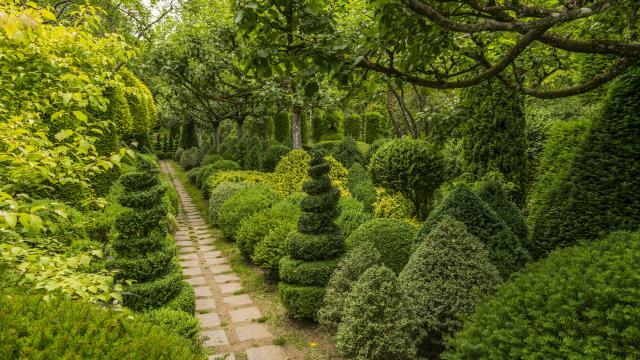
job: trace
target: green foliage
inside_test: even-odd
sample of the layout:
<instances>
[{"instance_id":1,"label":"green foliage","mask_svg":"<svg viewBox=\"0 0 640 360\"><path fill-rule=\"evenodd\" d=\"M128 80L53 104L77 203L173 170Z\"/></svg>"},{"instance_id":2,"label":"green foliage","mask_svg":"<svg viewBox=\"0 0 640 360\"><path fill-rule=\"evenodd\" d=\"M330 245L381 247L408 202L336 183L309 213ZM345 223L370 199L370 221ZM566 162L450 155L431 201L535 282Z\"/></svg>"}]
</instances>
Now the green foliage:
<instances>
[{"instance_id":1,"label":"green foliage","mask_svg":"<svg viewBox=\"0 0 640 360\"><path fill-rule=\"evenodd\" d=\"M256 135L245 135L242 141L241 148L242 154L241 163L243 169L248 170L261 170L263 167L263 160L265 149L263 139Z\"/></svg>"},{"instance_id":2,"label":"green foliage","mask_svg":"<svg viewBox=\"0 0 640 360\"><path fill-rule=\"evenodd\" d=\"M415 330L415 319L393 271L383 266L374 266L364 272L355 284L344 305L343 316L336 335L336 346L339 353L346 358L367 360L404 359L410 359L415 358L416 352L415 338L412 336Z\"/></svg>"},{"instance_id":3,"label":"green foliage","mask_svg":"<svg viewBox=\"0 0 640 360\"><path fill-rule=\"evenodd\" d=\"M167 309L178 310L195 316L195 295L193 287L187 282L182 282L182 287L181 285L180 291L166 306Z\"/></svg>"},{"instance_id":4,"label":"green foliage","mask_svg":"<svg viewBox=\"0 0 640 360\"><path fill-rule=\"evenodd\" d=\"M275 140L281 143L291 143L291 131L290 127L291 119L291 114L286 112L279 112L274 118L274 136Z\"/></svg>"},{"instance_id":5,"label":"green foliage","mask_svg":"<svg viewBox=\"0 0 640 360\"><path fill-rule=\"evenodd\" d=\"M344 136L357 140L359 140L361 131L362 123L361 118L358 114L354 113L355 114L351 114L344 119Z\"/></svg>"},{"instance_id":6,"label":"green foliage","mask_svg":"<svg viewBox=\"0 0 640 360\"><path fill-rule=\"evenodd\" d=\"M509 200L508 196L505 191L502 184L498 179L492 178L488 178L483 180L477 192L478 196L502 219L511 230L520 240L522 244L528 244L528 228L524 218L520 210L515 203Z\"/></svg>"},{"instance_id":7,"label":"green foliage","mask_svg":"<svg viewBox=\"0 0 640 360\"><path fill-rule=\"evenodd\" d=\"M420 244L399 276L400 285L409 300L408 304L417 320L419 328L420 354L431 358L444 349L443 341L461 328L463 318L471 313L487 297L494 293L501 280L496 268L489 260L487 250L479 240L468 233L464 224L450 217L444 217L426 237L421 240Z\"/></svg>"},{"instance_id":8,"label":"green foliage","mask_svg":"<svg viewBox=\"0 0 640 360\"><path fill-rule=\"evenodd\" d=\"M450 192L447 196L431 214L418 233L418 239L423 239L445 218L449 216L465 224L469 233L479 239L487 248L491 262L497 267L504 279L511 273L520 269L529 259L529 255L520 239L516 237L504 221L477 195L464 185L459 185Z\"/></svg>"},{"instance_id":9,"label":"green foliage","mask_svg":"<svg viewBox=\"0 0 640 360\"><path fill-rule=\"evenodd\" d=\"M336 261L329 261L334 259L342 253L344 246L343 237L335 223L338 214L337 205L340 193L331 184L329 177L331 166L321 155L317 155L310 163L309 175L311 179L304 184L303 189L308 195L301 202L302 213L298 221L298 233L293 233L289 241L289 254L291 258L285 258L281 260L280 276L284 279L297 280L293 283L281 282L279 286L281 299L290 316L297 318L305 318L314 319L321 302L325 284L332 270L336 265ZM312 285L308 285L308 280L303 282L295 273L299 268L304 268L303 273L308 273L311 269L321 271L328 274L322 281L317 281ZM290 259L302 261L295 261L296 266L288 266L281 268L285 262L293 263ZM302 264L305 260L309 264Z\"/></svg>"},{"instance_id":10,"label":"green foliage","mask_svg":"<svg viewBox=\"0 0 640 360\"><path fill-rule=\"evenodd\" d=\"M640 358L640 349L636 346L640 341L640 298L638 294L640 279L637 267L640 250L640 233L616 232L602 240L552 252L548 258L532 264L501 287L495 296L482 306L469 318L464 327L449 344L452 350L443 355L444 359L487 359L528 358L547 359L570 358Z\"/></svg>"},{"instance_id":11,"label":"green foliage","mask_svg":"<svg viewBox=\"0 0 640 360\"><path fill-rule=\"evenodd\" d=\"M205 198L209 198L210 192L223 182L241 182L254 183L267 184L271 185L271 180L268 174L255 171L241 171L218 171L209 176L202 188L203 195Z\"/></svg>"},{"instance_id":12,"label":"green foliage","mask_svg":"<svg viewBox=\"0 0 640 360\"><path fill-rule=\"evenodd\" d=\"M342 117L342 113L337 111L330 110L330 111L325 112L324 118L323 120L324 132L321 138L321 140L325 141L330 140L341 140Z\"/></svg>"},{"instance_id":13,"label":"green foliage","mask_svg":"<svg viewBox=\"0 0 640 360\"><path fill-rule=\"evenodd\" d=\"M280 160L276 166L273 176L274 189L283 195L287 195L301 191L303 183L308 180L308 174L309 162L311 158L304 150L295 149L291 151Z\"/></svg>"},{"instance_id":14,"label":"green foliage","mask_svg":"<svg viewBox=\"0 0 640 360\"><path fill-rule=\"evenodd\" d=\"M377 140L381 138L383 134L383 124L384 117L380 113L376 112L367 112L364 119L365 121L365 142L372 144Z\"/></svg>"},{"instance_id":15,"label":"green foliage","mask_svg":"<svg viewBox=\"0 0 640 360\"><path fill-rule=\"evenodd\" d=\"M363 154L359 151L358 147L354 139L350 137L345 137L334 145L331 150L330 153L332 156L346 167L348 168L356 164L364 164L364 158Z\"/></svg>"},{"instance_id":16,"label":"green foliage","mask_svg":"<svg viewBox=\"0 0 640 360\"><path fill-rule=\"evenodd\" d=\"M260 211L269 208L278 201L278 195L270 186L259 184L255 184L236 191L230 198L223 203L218 212L218 223L226 238L230 240L235 240L238 231L241 225L243 220Z\"/></svg>"},{"instance_id":17,"label":"green foliage","mask_svg":"<svg viewBox=\"0 0 640 360\"><path fill-rule=\"evenodd\" d=\"M132 318L128 312L119 312L99 308L81 301L59 300L44 301L36 296L4 295L0 296L0 328L4 334L0 342L0 353L10 359L27 358L51 358L122 359L124 354L129 358L182 359L201 359L200 355L187 340L148 323L141 317Z\"/></svg>"},{"instance_id":18,"label":"green foliage","mask_svg":"<svg viewBox=\"0 0 640 360\"><path fill-rule=\"evenodd\" d=\"M373 205L376 201L377 192L372 180L370 179L366 170L362 165L356 163L348 169L347 186L348 189L354 198L362 202L366 211L370 213L373 212Z\"/></svg>"},{"instance_id":19,"label":"green foliage","mask_svg":"<svg viewBox=\"0 0 640 360\"><path fill-rule=\"evenodd\" d=\"M288 254L289 242L290 237L292 236L291 233L296 231L296 224L288 222L278 222L260 242L256 245L254 253L252 257L252 261L264 269L268 271L273 275L278 273L280 260Z\"/></svg>"},{"instance_id":20,"label":"green foliage","mask_svg":"<svg viewBox=\"0 0 640 360\"><path fill-rule=\"evenodd\" d=\"M423 220L428 215L433 197L435 192L444 180L445 170L444 160L441 153L433 145L421 140L415 140L408 138L403 138L390 141L382 146L373 156L369 165L369 174L375 184L403 194L414 204L418 217Z\"/></svg>"},{"instance_id":21,"label":"green foliage","mask_svg":"<svg viewBox=\"0 0 640 360\"><path fill-rule=\"evenodd\" d=\"M322 137L326 132L326 127L324 122L322 116L318 115L316 115L312 117L312 131L313 139L314 143L320 142Z\"/></svg>"},{"instance_id":22,"label":"green foliage","mask_svg":"<svg viewBox=\"0 0 640 360\"><path fill-rule=\"evenodd\" d=\"M190 170L199 166L199 153L197 147L193 147L183 151L179 160L181 166L186 170Z\"/></svg>"},{"instance_id":23,"label":"green foliage","mask_svg":"<svg viewBox=\"0 0 640 360\"><path fill-rule=\"evenodd\" d=\"M122 136L131 134L133 131L133 121L123 86L119 84L110 89L113 92L109 98L109 107L107 110L107 117L115 124L118 134Z\"/></svg>"},{"instance_id":24,"label":"green foliage","mask_svg":"<svg viewBox=\"0 0 640 360\"><path fill-rule=\"evenodd\" d=\"M147 89L142 83L130 70L125 67L121 67L118 73L119 73L125 86L125 94L132 120L132 135L137 139L149 132L151 125L151 117L149 111L147 95L143 89Z\"/></svg>"},{"instance_id":25,"label":"green foliage","mask_svg":"<svg viewBox=\"0 0 640 360\"><path fill-rule=\"evenodd\" d=\"M174 157L174 159L176 162L180 162L180 160L184 152L184 149L181 147L179 147L176 151Z\"/></svg>"},{"instance_id":26,"label":"green foliage","mask_svg":"<svg viewBox=\"0 0 640 360\"><path fill-rule=\"evenodd\" d=\"M516 198L517 202L522 203L527 190L528 177L527 162L527 142L525 132L524 104L522 96L507 88L498 81L491 80L470 88L463 90L461 94L460 115L463 119L462 131L463 141L463 154L469 171L480 176L492 171L498 171L504 175L508 181L516 184L518 190Z\"/></svg>"},{"instance_id":27,"label":"green foliage","mask_svg":"<svg viewBox=\"0 0 640 360\"><path fill-rule=\"evenodd\" d=\"M341 211L340 216L336 219L336 223L345 237L348 237L357 229L363 224L373 219L372 215L368 213L361 210L344 210L346 211Z\"/></svg>"},{"instance_id":28,"label":"green foliage","mask_svg":"<svg viewBox=\"0 0 640 360\"><path fill-rule=\"evenodd\" d=\"M144 319L148 322L162 328L167 332L181 336L189 340L193 344L193 348L197 350L200 345L199 340L199 322L193 315L182 311L163 308L145 313Z\"/></svg>"},{"instance_id":29,"label":"green foliage","mask_svg":"<svg viewBox=\"0 0 640 360\"><path fill-rule=\"evenodd\" d=\"M382 188L376 188L376 200L373 206L373 213L374 217L383 218L406 219L412 219L415 215L415 209L412 202L400 193L396 193Z\"/></svg>"},{"instance_id":30,"label":"green foliage","mask_svg":"<svg viewBox=\"0 0 640 360\"><path fill-rule=\"evenodd\" d=\"M195 121L188 121L182 126L182 130L180 140L180 148L185 149L190 149L197 146L197 141L195 133Z\"/></svg>"},{"instance_id":31,"label":"green foliage","mask_svg":"<svg viewBox=\"0 0 640 360\"><path fill-rule=\"evenodd\" d=\"M372 243L367 241L357 246L348 252L340 261L336 269L333 273L327 285L322 307L318 312L318 322L325 328L335 333L341 321L343 313L345 301L350 292L353 285L367 269L375 265L380 264L380 255Z\"/></svg>"},{"instance_id":32,"label":"green foliage","mask_svg":"<svg viewBox=\"0 0 640 360\"><path fill-rule=\"evenodd\" d=\"M635 66L617 79L609 88L608 95L603 101L599 115L594 118L590 131L573 157L571 168L566 174L548 193L544 205L532 220L532 253L535 258L540 258L553 249L570 245L583 240L593 240L615 230L636 230L640 224L640 146L638 140L640 134L640 66Z\"/></svg>"},{"instance_id":33,"label":"green foliage","mask_svg":"<svg viewBox=\"0 0 640 360\"><path fill-rule=\"evenodd\" d=\"M284 145L280 144L276 144L269 147L264 156L263 165L263 171L267 172L271 172L275 170L276 166L286 154L288 154L291 150L290 148Z\"/></svg>"},{"instance_id":34,"label":"green foliage","mask_svg":"<svg viewBox=\"0 0 640 360\"><path fill-rule=\"evenodd\" d=\"M204 156L204 157L201 165L204 166L208 165L213 164L221 160L224 160L222 156L218 154L212 154Z\"/></svg>"},{"instance_id":35,"label":"green foliage","mask_svg":"<svg viewBox=\"0 0 640 360\"><path fill-rule=\"evenodd\" d=\"M400 272L411 256L413 245L417 231L415 227L402 220L385 218L374 219L363 224L352 233L346 240L347 248L352 249L365 242L372 242L380 254L382 263L396 273Z\"/></svg>"},{"instance_id":36,"label":"green foliage","mask_svg":"<svg viewBox=\"0 0 640 360\"><path fill-rule=\"evenodd\" d=\"M314 261L308 261L292 259L291 257L285 256L280 260L279 269L281 280L286 283L296 284L308 286L324 286L328 281L337 265L337 259L322 260Z\"/></svg>"},{"instance_id":37,"label":"green foliage","mask_svg":"<svg viewBox=\"0 0 640 360\"><path fill-rule=\"evenodd\" d=\"M249 184L244 182L234 182L224 181L215 187L212 191L209 198L209 214L212 224L218 224L218 215L220 208L224 203L227 200L236 193L236 192L249 186Z\"/></svg>"},{"instance_id":38,"label":"green foliage","mask_svg":"<svg viewBox=\"0 0 640 360\"><path fill-rule=\"evenodd\" d=\"M214 163L207 165L203 165L201 169L202 169L197 176L196 181L196 185L201 188L207 184L207 180L215 173L219 171L227 171L240 170L240 166L236 163L232 161L228 160L219 160Z\"/></svg>"}]
</instances>

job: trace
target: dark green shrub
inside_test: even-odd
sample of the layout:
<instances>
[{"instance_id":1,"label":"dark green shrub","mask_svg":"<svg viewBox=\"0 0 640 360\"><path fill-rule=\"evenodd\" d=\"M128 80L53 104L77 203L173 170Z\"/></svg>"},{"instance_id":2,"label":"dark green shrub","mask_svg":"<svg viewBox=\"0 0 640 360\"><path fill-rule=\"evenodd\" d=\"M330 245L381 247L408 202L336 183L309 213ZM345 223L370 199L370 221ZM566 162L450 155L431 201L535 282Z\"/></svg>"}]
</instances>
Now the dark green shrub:
<instances>
[{"instance_id":1,"label":"dark green shrub","mask_svg":"<svg viewBox=\"0 0 640 360\"><path fill-rule=\"evenodd\" d=\"M363 224L373 219L371 214L363 211L355 210L347 210L341 212L339 217L336 219L336 223L345 237L348 237L357 229Z\"/></svg>"},{"instance_id":2,"label":"dark green shrub","mask_svg":"<svg viewBox=\"0 0 640 360\"><path fill-rule=\"evenodd\" d=\"M388 142L392 140L390 139L382 138L372 142L365 154L365 164L369 164L373 156L379 149L381 147Z\"/></svg>"},{"instance_id":3,"label":"dark green shrub","mask_svg":"<svg viewBox=\"0 0 640 360\"><path fill-rule=\"evenodd\" d=\"M473 87L463 90L461 94L460 115L463 119L461 129L463 140L463 153L467 167L470 172L480 176L492 171L498 171L504 175L507 181L514 183L518 188L516 195L516 202L522 203L526 194L528 177L527 162L527 145L525 129L524 101L521 95L507 88L497 80L490 80Z\"/></svg>"},{"instance_id":4,"label":"dark green shrub","mask_svg":"<svg viewBox=\"0 0 640 360\"><path fill-rule=\"evenodd\" d=\"M477 192L478 196L487 203L492 210L502 219L511 230L520 240L525 246L528 242L528 229L524 218L519 208L508 197L500 181L496 179L489 178L482 181Z\"/></svg>"},{"instance_id":5,"label":"dark green shrub","mask_svg":"<svg viewBox=\"0 0 640 360\"><path fill-rule=\"evenodd\" d=\"M225 236L230 240L235 240L239 228L243 220L260 211L269 208L278 201L278 194L271 187L260 184L255 184L240 189L223 203L218 212L218 223Z\"/></svg>"},{"instance_id":6,"label":"dark green shrub","mask_svg":"<svg viewBox=\"0 0 640 360\"><path fill-rule=\"evenodd\" d=\"M176 150L174 157L174 160L177 162L179 162L181 158L183 153L184 153L184 149L180 147Z\"/></svg>"},{"instance_id":7,"label":"dark green shrub","mask_svg":"<svg viewBox=\"0 0 640 360\"><path fill-rule=\"evenodd\" d=\"M114 253L109 265L118 270L117 278L138 281L127 287L123 297L124 306L137 310L160 307L177 295L181 288L180 273L173 261L175 254L175 245L169 245L167 230L163 222L167 215L167 206L162 199L167 188L161 183L159 168L153 160L140 156L136 170L122 175L120 181L124 188L118 199L121 204L129 209L121 213L115 221L118 237L113 240L112 246Z\"/></svg>"},{"instance_id":8,"label":"dark green shrub","mask_svg":"<svg viewBox=\"0 0 640 360\"><path fill-rule=\"evenodd\" d=\"M366 211L370 213L373 211L373 205L376 200L377 193L373 182L369 177L365 168L360 164L356 163L348 169L347 182L347 186L353 197L363 203Z\"/></svg>"},{"instance_id":9,"label":"dark green shrub","mask_svg":"<svg viewBox=\"0 0 640 360\"><path fill-rule=\"evenodd\" d=\"M197 140L195 134L195 124L193 121L189 121L183 125L180 140L180 148L187 149L197 146Z\"/></svg>"},{"instance_id":10,"label":"dark green shrub","mask_svg":"<svg viewBox=\"0 0 640 360\"><path fill-rule=\"evenodd\" d=\"M424 219L428 215L433 197L435 192L444 180L445 170L445 164L442 155L435 146L422 140L415 140L408 138L403 138L390 141L385 144L374 154L369 165L369 173L374 183L390 190L400 192L413 203L419 218Z\"/></svg>"},{"instance_id":11,"label":"dark green shrub","mask_svg":"<svg viewBox=\"0 0 640 360\"><path fill-rule=\"evenodd\" d=\"M478 307L475 313L465 322L464 327L449 344L452 350L444 354L444 359L516 359L520 358L541 359L640 359L640 331L637 326L640 322L640 275L638 268L640 249L640 233L619 232L609 235L606 239L552 252L548 258L529 265L525 271L518 273L498 290L497 294L486 303Z\"/></svg>"},{"instance_id":12,"label":"dark green shrub","mask_svg":"<svg viewBox=\"0 0 640 360\"><path fill-rule=\"evenodd\" d=\"M187 176L189 180L190 183L195 185L198 177L202 169L201 167L197 167L193 168L187 172Z\"/></svg>"},{"instance_id":13,"label":"dark green shrub","mask_svg":"<svg viewBox=\"0 0 640 360\"><path fill-rule=\"evenodd\" d=\"M291 118L291 114L286 112L279 112L274 118L274 136L275 140L281 143L286 143L291 141L291 132L290 128Z\"/></svg>"},{"instance_id":14,"label":"dark green shrub","mask_svg":"<svg viewBox=\"0 0 640 360\"><path fill-rule=\"evenodd\" d=\"M301 214L298 223L298 233L294 233L289 241L289 252L290 258L282 258L280 266L280 276L284 279L297 279L296 275L287 273L304 265L307 269L323 268L321 270L330 273L330 268L325 260L332 260L341 254L344 248L344 240L337 226L334 222L338 214L337 205L340 193L331 184L328 174L330 170L330 165L320 154L311 159L309 173L311 179L303 184L303 190L309 195L301 201ZM323 283L316 282L312 285L303 285L300 281L294 283L280 282L279 286L281 299L290 316L294 318L301 318L314 319L321 303L324 291ZM283 267L283 262L290 261L290 259L310 262L305 265L299 264L295 267ZM304 281L304 284L308 284L312 281ZM334 269L337 263L333 262Z\"/></svg>"},{"instance_id":15,"label":"dark green shrub","mask_svg":"<svg viewBox=\"0 0 640 360\"><path fill-rule=\"evenodd\" d=\"M378 251L372 243L367 241L350 250L340 261L336 269L333 273L327 285L322 306L318 312L318 322L325 328L335 333L341 321L345 301L350 292L353 285L366 270L371 267L380 263L380 255Z\"/></svg>"},{"instance_id":16,"label":"dark green shrub","mask_svg":"<svg viewBox=\"0 0 640 360\"><path fill-rule=\"evenodd\" d=\"M345 302L343 316L336 335L336 347L339 353L345 358L367 360L410 359L416 358L416 342L413 334L415 330L415 318L399 285L398 280L392 270L382 266L374 266L365 271L354 285L352 290Z\"/></svg>"},{"instance_id":17,"label":"dark green shrub","mask_svg":"<svg viewBox=\"0 0 640 360\"><path fill-rule=\"evenodd\" d=\"M344 126L343 124L344 132L344 136L352 138L357 140L360 139L360 136L362 124L361 117L355 113L348 116L344 119Z\"/></svg>"},{"instance_id":18,"label":"dark green shrub","mask_svg":"<svg viewBox=\"0 0 640 360\"><path fill-rule=\"evenodd\" d=\"M293 259L289 256L285 256L280 261L279 268L282 281L288 283L312 286L323 286L328 283L329 279L337 265L338 260L334 259L315 261L308 261Z\"/></svg>"},{"instance_id":19,"label":"dark green shrub","mask_svg":"<svg viewBox=\"0 0 640 360\"><path fill-rule=\"evenodd\" d=\"M346 167L348 168L356 164L364 164L364 158L363 154L359 151L358 147L354 139L350 137L345 137L340 141L335 144L330 151L330 153L332 156Z\"/></svg>"},{"instance_id":20,"label":"dark green shrub","mask_svg":"<svg viewBox=\"0 0 640 360\"><path fill-rule=\"evenodd\" d=\"M617 79L609 88L608 96L603 100L601 111L594 119L589 133L573 158L571 169L563 179L548 194L548 200L536 219L532 219L532 251L535 258L540 258L553 249L570 245L583 240L594 240L614 230L636 230L640 224L640 152L640 72L640 66L634 66Z\"/></svg>"},{"instance_id":21,"label":"dark green shrub","mask_svg":"<svg viewBox=\"0 0 640 360\"><path fill-rule=\"evenodd\" d=\"M202 166L213 164L221 160L224 160L222 156L218 154L210 154L205 156L204 155L202 162Z\"/></svg>"},{"instance_id":22,"label":"dark green shrub","mask_svg":"<svg viewBox=\"0 0 640 360\"><path fill-rule=\"evenodd\" d=\"M280 159L289 153L291 149L284 145L278 144L269 147L264 156L263 165L263 171L270 172L274 171L276 166Z\"/></svg>"},{"instance_id":23,"label":"dark green shrub","mask_svg":"<svg viewBox=\"0 0 640 360\"><path fill-rule=\"evenodd\" d=\"M346 240L347 248L352 249L365 242L372 242L381 255L381 262L388 267L398 273L402 270L411 255L412 248L417 232L416 228L412 225L402 220L386 218L379 218L366 222L356 229Z\"/></svg>"},{"instance_id":24,"label":"dark green shrub","mask_svg":"<svg viewBox=\"0 0 640 360\"><path fill-rule=\"evenodd\" d=\"M420 354L432 358L444 349L443 341L461 328L463 317L472 313L477 305L493 293L501 282L497 269L489 260L487 251L482 243L475 237L468 233L464 224L450 217L444 217L426 237L422 239L420 244L399 276L400 285L408 298L408 304L416 318L419 326Z\"/></svg>"},{"instance_id":25,"label":"dark green shrub","mask_svg":"<svg viewBox=\"0 0 640 360\"><path fill-rule=\"evenodd\" d=\"M231 182L225 181L212 190L209 199L209 214L211 221L214 225L218 224L218 215L220 208L224 203L227 200L237 192L242 189L246 188L249 184L242 182Z\"/></svg>"},{"instance_id":26,"label":"dark green shrub","mask_svg":"<svg viewBox=\"0 0 640 360\"><path fill-rule=\"evenodd\" d=\"M549 201L551 200L550 195L553 189L557 187L567 176L570 170L576 152L584 141L588 133L591 121L587 119L581 119L570 121L560 121L553 124L548 131L546 135L547 139L539 161L538 173L536 177L536 180L528 199L528 219L531 225L532 220L538 218Z\"/></svg>"},{"instance_id":27,"label":"dark green shrub","mask_svg":"<svg viewBox=\"0 0 640 360\"><path fill-rule=\"evenodd\" d=\"M340 133L334 132L333 132L326 134L322 135L322 136L320 139L321 142L336 142L343 139L343 137Z\"/></svg>"},{"instance_id":28,"label":"dark green shrub","mask_svg":"<svg viewBox=\"0 0 640 360\"><path fill-rule=\"evenodd\" d=\"M187 313L193 315L195 314L195 295L193 287L187 282L183 282L179 293L168 303L167 302L166 308L175 310L179 310Z\"/></svg>"},{"instance_id":29,"label":"dark green shrub","mask_svg":"<svg viewBox=\"0 0 640 360\"><path fill-rule=\"evenodd\" d=\"M182 311L162 308L145 313L145 320L150 323L165 329L166 332L176 334L189 340L196 349L199 345L199 321L191 314L186 313Z\"/></svg>"},{"instance_id":30,"label":"dark green shrub","mask_svg":"<svg viewBox=\"0 0 640 360\"><path fill-rule=\"evenodd\" d=\"M0 298L0 331L3 335L0 339L0 354L7 359L20 359L24 358L41 359L202 359L187 340L148 323L141 317L132 318L128 311L118 312L107 309L101 309L92 304L81 301L57 300L44 301L39 297L14 295L10 296L2 294Z\"/></svg>"},{"instance_id":31,"label":"dark green shrub","mask_svg":"<svg viewBox=\"0 0 640 360\"><path fill-rule=\"evenodd\" d=\"M268 271L273 276L277 276L279 271L279 261L288 254L289 242L292 233L296 231L296 226L295 222L288 222L282 221L277 223L269 232L256 246L252 258L253 262L262 268Z\"/></svg>"},{"instance_id":32,"label":"dark green shrub","mask_svg":"<svg viewBox=\"0 0 640 360\"><path fill-rule=\"evenodd\" d=\"M193 147L184 151L181 156L179 161L181 166L186 170L190 170L199 166L199 156L197 147Z\"/></svg>"},{"instance_id":33,"label":"dark green shrub","mask_svg":"<svg viewBox=\"0 0 640 360\"><path fill-rule=\"evenodd\" d=\"M245 135L242 141L241 146L242 155L241 162L242 168L246 170L261 170L263 166L263 159L265 150L264 146L264 142L261 138L256 135Z\"/></svg>"},{"instance_id":34,"label":"dark green shrub","mask_svg":"<svg viewBox=\"0 0 640 360\"><path fill-rule=\"evenodd\" d=\"M330 110L325 112L323 122L324 128L325 130L320 140L326 141L331 140L339 140L343 137L341 135L342 113L338 111Z\"/></svg>"},{"instance_id":35,"label":"dark green shrub","mask_svg":"<svg viewBox=\"0 0 640 360\"><path fill-rule=\"evenodd\" d=\"M487 248L491 262L497 267L503 277L507 278L509 274L520 269L529 260L529 256L521 241L513 233L503 220L481 199L475 193L465 186L461 185L453 189L430 215L418 233L418 239L424 239L445 217L450 216L466 225L468 232L478 238Z\"/></svg>"},{"instance_id":36,"label":"dark green shrub","mask_svg":"<svg viewBox=\"0 0 640 360\"><path fill-rule=\"evenodd\" d=\"M314 144L320 141L323 135L327 132L326 129L322 116L318 115L314 115L312 118L312 132Z\"/></svg>"},{"instance_id":37,"label":"dark green shrub","mask_svg":"<svg viewBox=\"0 0 640 360\"><path fill-rule=\"evenodd\" d=\"M220 145L220 154L224 159L233 161L239 163L241 160L241 145L239 139L235 136L229 136L224 139Z\"/></svg>"},{"instance_id":38,"label":"dark green shrub","mask_svg":"<svg viewBox=\"0 0 640 360\"><path fill-rule=\"evenodd\" d=\"M202 168L196 179L196 185L201 188L206 186L208 178L215 173L219 171L225 171L240 170L240 166L235 162L228 160L219 160L212 164L204 166Z\"/></svg>"},{"instance_id":39,"label":"dark green shrub","mask_svg":"<svg viewBox=\"0 0 640 360\"><path fill-rule=\"evenodd\" d=\"M377 140L382 137L383 133L383 124L384 117L380 113L376 112L366 112L365 115L365 142L372 144Z\"/></svg>"}]
</instances>

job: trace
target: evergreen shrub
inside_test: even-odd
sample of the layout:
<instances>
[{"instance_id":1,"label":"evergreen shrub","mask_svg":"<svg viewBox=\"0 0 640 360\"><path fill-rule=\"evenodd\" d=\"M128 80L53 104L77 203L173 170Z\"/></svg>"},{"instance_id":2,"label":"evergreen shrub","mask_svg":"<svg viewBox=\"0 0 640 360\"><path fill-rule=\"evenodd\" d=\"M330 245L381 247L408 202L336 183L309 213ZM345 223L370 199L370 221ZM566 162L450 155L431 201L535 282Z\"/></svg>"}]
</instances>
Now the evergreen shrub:
<instances>
[{"instance_id":1,"label":"evergreen shrub","mask_svg":"<svg viewBox=\"0 0 640 360\"><path fill-rule=\"evenodd\" d=\"M259 211L269 208L278 201L278 194L271 187L261 184L251 185L239 190L223 203L218 212L218 223L220 228L227 239L231 240L235 240L238 231L243 221Z\"/></svg>"},{"instance_id":2,"label":"evergreen shrub","mask_svg":"<svg viewBox=\"0 0 640 360\"><path fill-rule=\"evenodd\" d=\"M515 235L519 238L522 243L526 246L528 242L528 228L524 218L520 210L515 203L510 200L503 187L501 182L497 179L487 178L481 182L479 189L477 191L478 196L487 203L492 210L503 220Z\"/></svg>"}]
</instances>

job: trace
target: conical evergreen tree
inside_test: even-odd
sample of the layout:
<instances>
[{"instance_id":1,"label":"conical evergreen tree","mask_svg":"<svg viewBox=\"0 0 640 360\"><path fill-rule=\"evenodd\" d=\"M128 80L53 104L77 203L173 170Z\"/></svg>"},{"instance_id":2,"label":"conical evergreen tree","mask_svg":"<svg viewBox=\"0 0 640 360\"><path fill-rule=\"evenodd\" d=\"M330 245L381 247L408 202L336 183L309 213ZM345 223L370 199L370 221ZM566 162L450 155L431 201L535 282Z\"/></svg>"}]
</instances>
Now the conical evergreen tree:
<instances>
[{"instance_id":1,"label":"conical evergreen tree","mask_svg":"<svg viewBox=\"0 0 640 360\"><path fill-rule=\"evenodd\" d=\"M509 226L512 231L520 240L523 244L527 244L528 240L528 229L524 218L519 208L508 197L501 183L496 179L486 179L481 184L477 192L478 196L487 203L492 210Z\"/></svg>"},{"instance_id":2,"label":"conical evergreen tree","mask_svg":"<svg viewBox=\"0 0 640 360\"><path fill-rule=\"evenodd\" d=\"M337 258L344 252L344 238L335 222L338 214L337 204L339 199L339 191L333 187L328 176L330 165L322 156L317 155L311 160L309 172L311 179L303 185L303 189L308 195L301 203L302 212L298 224L298 232L293 235L289 242L289 255L280 261L280 276L282 280L279 285L280 296L291 317L296 318L316 319L316 314L322 303L326 284L337 265Z\"/></svg>"}]
</instances>

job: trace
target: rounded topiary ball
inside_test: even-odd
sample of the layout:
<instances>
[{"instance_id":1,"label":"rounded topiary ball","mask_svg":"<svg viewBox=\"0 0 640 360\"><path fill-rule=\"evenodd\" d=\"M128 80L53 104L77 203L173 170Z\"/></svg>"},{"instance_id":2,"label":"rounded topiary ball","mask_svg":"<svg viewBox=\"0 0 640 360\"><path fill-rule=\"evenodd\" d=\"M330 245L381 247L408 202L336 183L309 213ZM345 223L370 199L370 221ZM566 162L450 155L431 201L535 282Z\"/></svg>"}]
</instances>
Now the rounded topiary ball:
<instances>
[{"instance_id":1,"label":"rounded topiary ball","mask_svg":"<svg viewBox=\"0 0 640 360\"><path fill-rule=\"evenodd\" d=\"M238 230L243 220L260 211L269 208L278 201L278 195L273 189L268 186L260 184L255 184L239 190L221 205L218 215L218 223L225 236L229 239L235 239Z\"/></svg>"},{"instance_id":2,"label":"rounded topiary ball","mask_svg":"<svg viewBox=\"0 0 640 360\"><path fill-rule=\"evenodd\" d=\"M417 231L415 227L404 221L396 219L384 218L379 218L363 223L359 228L352 232L346 241L347 248L351 249L366 241L371 241L380 253L382 263L397 273L401 271L411 255L411 251Z\"/></svg>"}]
</instances>

